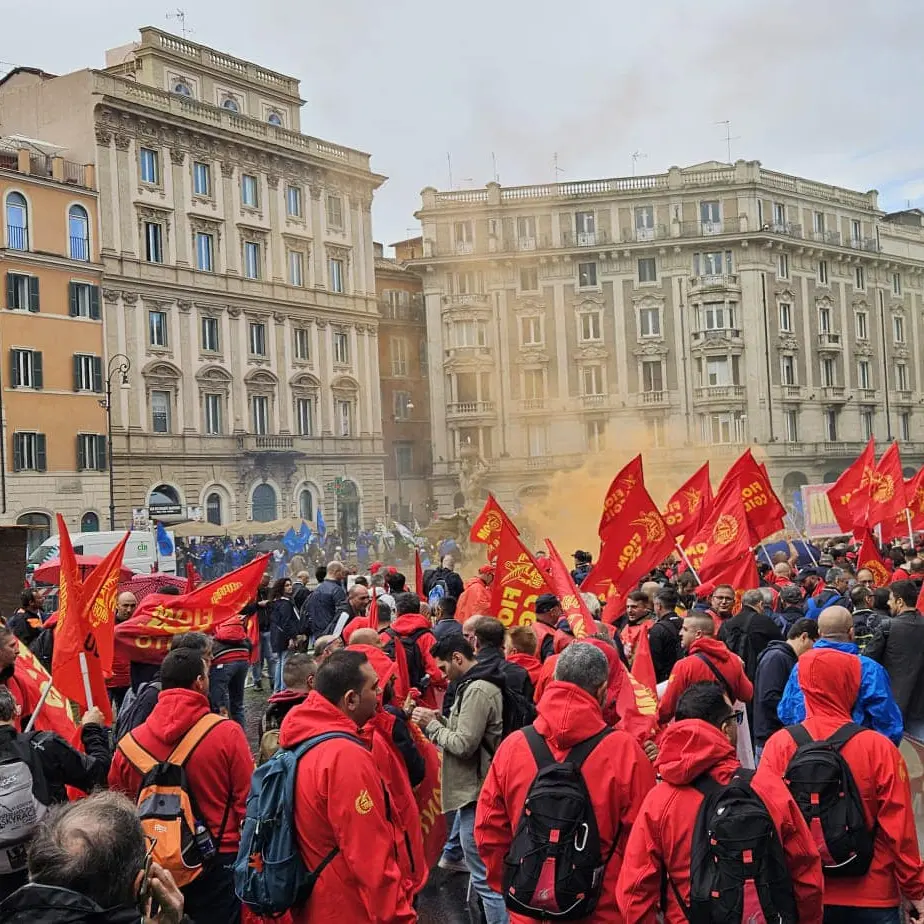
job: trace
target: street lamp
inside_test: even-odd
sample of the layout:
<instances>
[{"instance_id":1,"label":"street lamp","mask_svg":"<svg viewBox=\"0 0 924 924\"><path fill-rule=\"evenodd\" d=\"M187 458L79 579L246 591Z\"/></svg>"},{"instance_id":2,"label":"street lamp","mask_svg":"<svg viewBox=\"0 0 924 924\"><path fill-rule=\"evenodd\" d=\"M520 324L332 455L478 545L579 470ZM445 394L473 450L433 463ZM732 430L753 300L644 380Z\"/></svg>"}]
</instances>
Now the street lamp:
<instances>
[{"instance_id":1,"label":"street lamp","mask_svg":"<svg viewBox=\"0 0 924 924\"><path fill-rule=\"evenodd\" d=\"M108 363L106 385L106 400L98 402L107 410L107 445L109 480L109 531L115 531L114 471L113 466L112 414L112 382L114 376L119 375L121 387L127 387L129 383L128 376L131 366L130 359L124 354L119 353L111 357Z\"/></svg>"}]
</instances>

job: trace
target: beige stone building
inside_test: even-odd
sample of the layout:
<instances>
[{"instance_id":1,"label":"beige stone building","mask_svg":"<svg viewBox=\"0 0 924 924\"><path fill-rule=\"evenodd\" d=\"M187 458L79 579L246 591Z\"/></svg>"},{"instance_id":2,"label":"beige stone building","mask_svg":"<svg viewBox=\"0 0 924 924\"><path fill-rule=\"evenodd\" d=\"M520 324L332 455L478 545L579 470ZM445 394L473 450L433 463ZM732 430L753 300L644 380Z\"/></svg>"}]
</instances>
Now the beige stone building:
<instances>
[{"instance_id":1,"label":"beige stone building","mask_svg":"<svg viewBox=\"0 0 924 924\"><path fill-rule=\"evenodd\" d=\"M476 485L510 504L544 490L550 473L577 468L593 453L617 454L647 446L647 472L692 470L706 456L723 466L748 445L761 447L774 480L784 488L787 504L798 485L832 479L853 459L869 436L899 439L907 467L924 463L924 364L922 315L924 235L920 213L883 214L875 192L856 192L766 170L757 161L711 162L656 175L510 188L491 183L485 189L422 193L423 258L412 263L423 276L428 325L435 495L443 512Z\"/></svg>"},{"instance_id":2,"label":"beige stone building","mask_svg":"<svg viewBox=\"0 0 924 924\"><path fill-rule=\"evenodd\" d=\"M0 101L6 130L59 139L73 159L96 163L100 192L100 244L104 266L103 297L109 355L124 353L130 361L129 386L114 398L114 443L118 520L123 523L138 507L169 519L197 515L216 523L303 515L313 520L321 507L330 530L350 533L384 513L376 301L370 209L373 191L384 179L371 171L367 154L302 134L298 80L153 28L143 28L139 42L106 53L106 67L57 77L19 68L0 83Z\"/></svg>"}]
</instances>

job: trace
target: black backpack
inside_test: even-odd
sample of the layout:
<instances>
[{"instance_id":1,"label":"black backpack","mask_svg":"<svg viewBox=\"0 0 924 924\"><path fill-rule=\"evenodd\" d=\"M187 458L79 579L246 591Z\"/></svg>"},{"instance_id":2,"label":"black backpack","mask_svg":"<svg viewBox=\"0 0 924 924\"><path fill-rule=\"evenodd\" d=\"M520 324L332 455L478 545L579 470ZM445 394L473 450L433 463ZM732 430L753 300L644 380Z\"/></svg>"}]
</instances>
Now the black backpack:
<instances>
[{"instance_id":1,"label":"black backpack","mask_svg":"<svg viewBox=\"0 0 924 924\"><path fill-rule=\"evenodd\" d=\"M690 905L686 906L675 884L670 881L676 899L690 924L727 924L741 922L764 921L770 924L795 924L799 918L789 870L776 828L766 806L750 785L754 771L738 769L726 787L706 773L691 783L705 797L698 811L691 844Z\"/></svg>"},{"instance_id":2,"label":"black backpack","mask_svg":"<svg viewBox=\"0 0 924 924\"><path fill-rule=\"evenodd\" d=\"M580 768L595 748L613 729L607 728L574 747L561 763L556 762L544 738L531 726L523 730L537 767L537 775L530 786L510 848L504 860L503 893L507 908L527 918L568 921L587 918L595 909L602 886L605 868L619 839L619 829L614 833L611 847L605 858L602 854L600 838L592 802Z\"/></svg>"},{"instance_id":3,"label":"black backpack","mask_svg":"<svg viewBox=\"0 0 924 924\"><path fill-rule=\"evenodd\" d=\"M537 716L535 704L523 694L506 686L502 691L503 703L503 725L502 738L505 738L514 731L520 730L532 725Z\"/></svg>"},{"instance_id":4,"label":"black backpack","mask_svg":"<svg viewBox=\"0 0 924 924\"><path fill-rule=\"evenodd\" d=\"M868 871L873 857L876 828L870 830L867 826L862 799L850 768L840 751L856 734L866 730L854 723L848 723L824 741L814 741L802 724L786 728L798 747L787 767L784 780L807 822L820 852L825 876L833 878L864 876Z\"/></svg>"},{"instance_id":5,"label":"black backpack","mask_svg":"<svg viewBox=\"0 0 924 924\"><path fill-rule=\"evenodd\" d=\"M427 633L432 634L431 629L427 628L418 629L406 636L399 635L391 626L383 630L391 639L382 647L386 654L393 660L395 659L395 639L400 640L405 652L410 686L415 688L422 693L429 685L429 678L424 679L426 673L422 654L417 644L418 639Z\"/></svg>"}]
</instances>

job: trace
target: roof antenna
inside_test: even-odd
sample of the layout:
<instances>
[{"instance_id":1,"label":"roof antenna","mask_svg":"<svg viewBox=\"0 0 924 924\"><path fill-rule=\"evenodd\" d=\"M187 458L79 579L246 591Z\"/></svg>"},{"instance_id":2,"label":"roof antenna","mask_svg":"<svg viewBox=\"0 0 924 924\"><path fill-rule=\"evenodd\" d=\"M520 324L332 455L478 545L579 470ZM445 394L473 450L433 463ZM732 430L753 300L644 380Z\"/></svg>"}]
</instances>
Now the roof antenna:
<instances>
[{"instance_id":1,"label":"roof antenna","mask_svg":"<svg viewBox=\"0 0 924 924\"><path fill-rule=\"evenodd\" d=\"M723 125L726 127L726 133L725 137L727 152L727 163L732 164L731 151L731 142L734 140L740 140L740 136L732 136L730 127L731 123L730 120L720 120L712 124Z\"/></svg>"},{"instance_id":2,"label":"roof antenna","mask_svg":"<svg viewBox=\"0 0 924 924\"><path fill-rule=\"evenodd\" d=\"M179 8L173 13L168 13L165 18L168 20L176 20L179 22L181 35L185 39L194 31L186 26L186 13L184 9Z\"/></svg>"},{"instance_id":3,"label":"roof antenna","mask_svg":"<svg viewBox=\"0 0 924 924\"><path fill-rule=\"evenodd\" d=\"M636 167L638 159L647 159L648 155L637 150L630 155L632 163L632 176L634 177L636 174Z\"/></svg>"},{"instance_id":4,"label":"roof antenna","mask_svg":"<svg viewBox=\"0 0 924 924\"><path fill-rule=\"evenodd\" d=\"M559 165L558 154L556 151L553 155L553 160L554 182L557 183L559 182L559 175L565 171Z\"/></svg>"}]
</instances>

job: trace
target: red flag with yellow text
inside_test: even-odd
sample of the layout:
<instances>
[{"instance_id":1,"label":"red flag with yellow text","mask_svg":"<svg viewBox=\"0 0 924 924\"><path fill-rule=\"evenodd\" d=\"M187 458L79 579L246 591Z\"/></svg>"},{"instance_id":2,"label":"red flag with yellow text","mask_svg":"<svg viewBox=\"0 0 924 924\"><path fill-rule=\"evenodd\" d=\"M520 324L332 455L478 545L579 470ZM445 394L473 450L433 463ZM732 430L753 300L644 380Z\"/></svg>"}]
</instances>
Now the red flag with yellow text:
<instances>
[{"instance_id":1,"label":"red flag with yellow text","mask_svg":"<svg viewBox=\"0 0 924 924\"><path fill-rule=\"evenodd\" d=\"M611 531L616 525L628 503L640 486L644 491L644 482L642 466L642 458L639 454L627 464L615 477L609 487L604 500L603 509L598 529L599 538L605 545Z\"/></svg>"},{"instance_id":2,"label":"red flag with yellow text","mask_svg":"<svg viewBox=\"0 0 924 924\"><path fill-rule=\"evenodd\" d=\"M748 550L715 569L708 580L704 581L696 590L697 597L703 598L711 595L717 586L725 584L731 586L735 593L735 603L733 607L733 613L740 611L743 593L747 590L757 588L760 582L755 559L752 552Z\"/></svg>"},{"instance_id":3,"label":"red flag with yellow text","mask_svg":"<svg viewBox=\"0 0 924 924\"><path fill-rule=\"evenodd\" d=\"M826 493L839 527L846 533L861 532L865 525L869 496L869 490L875 471L875 458L874 439L871 438L860 455L840 476Z\"/></svg>"},{"instance_id":4,"label":"red flag with yellow text","mask_svg":"<svg viewBox=\"0 0 924 924\"><path fill-rule=\"evenodd\" d=\"M519 531L492 494L489 494L483 509L472 525L469 538L471 542L486 545L488 561L494 561L500 544L502 531L505 527L517 536ZM419 593L423 583L418 588Z\"/></svg>"},{"instance_id":5,"label":"red flag with yellow text","mask_svg":"<svg viewBox=\"0 0 924 924\"><path fill-rule=\"evenodd\" d=\"M93 632L104 673L108 675L111 671L114 647L115 613L123 556L131 532L127 532L123 538L88 575L83 583L83 595L86 606L89 630Z\"/></svg>"},{"instance_id":6,"label":"red flag with yellow text","mask_svg":"<svg viewBox=\"0 0 924 924\"><path fill-rule=\"evenodd\" d=\"M117 625L115 632L115 646L131 661L160 663L169 649L170 638L189 631L212 633L217 625L238 614L243 607L255 598L256 591L271 555L260 556L244 566L198 588L191 593L175 596L153 593L144 598L131 618Z\"/></svg>"},{"instance_id":7,"label":"red flag with yellow text","mask_svg":"<svg viewBox=\"0 0 924 924\"><path fill-rule=\"evenodd\" d=\"M713 511L703 528L689 543L685 549L687 557L702 582L710 581L716 573L745 553L751 555L747 519L739 492L732 490L725 492L722 498L717 498ZM754 588L759 583L755 579Z\"/></svg>"},{"instance_id":8,"label":"red flag with yellow text","mask_svg":"<svg viewBox=\"0 0 924 924\"><path fill-rule=\"evenodd\" d=\"M870 570L873 575L876 587L888 587L891 582L891 577L893 570L882 556L871 530L866 528L857 556L856 565L857 571L864 568Z\"/></svg>"},{"instance_id":9,"label":"red flag with yellow text","mask_svg":"<svg viewBox=\"0 0 924 924\"><path fill-rule=\"evenodd\" d=\"M654 737L658 727L656 695L642 683L619 661L622 677L615 698L615 705L619 718L617 727L629 733L641 744Z\"/></svg>"},{"instance_id":10,"label":"red flag with yellow text","mask_svg":"<svg viewBox=\"0 0 924 924\"><path fill-rule=\"evenodd\" d=\"M16 697L22 709L22 717L26 718L33 713L40 699L46 683L51 682L51 678L38 658L19 640L19 654L14 667L13 685L18 687L21 695ZM35 730L54 732L70 742L78 728L72 717L66 697L53 685L36 719Z\"/></svg>"},{"instance_id":11,"label":"red flag with yellow text","mask_svg":"<svg viewBox=\"0 0 924 924\"><path fill-rule=\"evenodd\" d=\"M544 544L548 547L551 578L555 593L560 599L563 612L576 639L581 639L593 636L596 632L596 627L586 603L583 599L557 549L547 537Z\"/></svg>"},{"instance_id":12,"label":"red flag with yellow text","mask_svg":"<svg viewBox=\"0 0 924 924\"><path fill-rule=\"evenodd\" d=\"M698 532L710 514L713 502L713 496L709 473L709 463L706 462L680 487L670 499L662 515L673 536L678 539L686 535L693 536Z\"/></svg>"},{"instance_id":13,"label":"red flag with yellow text","mask_svg":"<svg viewBox=\"0 0 924 924\"><path fill-rule=\"evenodd\" d=\"M758 463L748 448L729 469L715 494L714 507L722 506L728 494L735 494L739 497L746 516L751 545L756 545L763 539L781 530L786 510L773 489L764 466Z\"/></svg>"},{"instance_id":14,"label":"red flag with yellow text","mask_svg":"<svg viewBox=\"0 0 924 924\"><path fill-rule=\"evenodd\" d=\"M871 527L902 514L906 507L905 488L899 451L897 442L893 441L883 454L872 476L869 487L869 499L865 524Z\"/></svg>"},{"instance_id":15,"label":"red flag with yellow text","mask_svg":"<svg viewBox=\"0 0 924 924\"><path fill-rule=\"evenodd\" d=\"M909 514L912 531L924 530L924 466L909 479L904 482L905 488L906 509L889 520L884 521L881 525L881 537L884 542L889 542L897 538L909 536Z\"/></svg>"},{"instance_id":16,"label":"red flag with yellow text","mask_svg":"<svg viewBox=\"0 0 924 924\"><path fill-rule=\"evenodd\" d=\"M507 627L530 624L535 621L535 602L540 595L554 592L545 574L539 567L534 557L526 548L515 531L504 523L497 549L495 576L492 586L491 612Z\"/></svg>"},{"instance_id":17,"label":"red flag with yellow text","mask_svg":"<svg viewBox=\"0 0 924 924\"><path fill-rule=\"evenodd\" d=\"M428 870L433 867L440 858L447 835L446 816L441 813L441 752L428 740L414 723L408 723L407 727L423 759L425 770L424 780L414 789L415 800L420 814L420 821Z\"/></svg>"}]
</instances>

